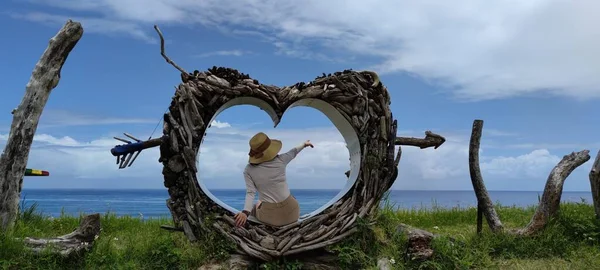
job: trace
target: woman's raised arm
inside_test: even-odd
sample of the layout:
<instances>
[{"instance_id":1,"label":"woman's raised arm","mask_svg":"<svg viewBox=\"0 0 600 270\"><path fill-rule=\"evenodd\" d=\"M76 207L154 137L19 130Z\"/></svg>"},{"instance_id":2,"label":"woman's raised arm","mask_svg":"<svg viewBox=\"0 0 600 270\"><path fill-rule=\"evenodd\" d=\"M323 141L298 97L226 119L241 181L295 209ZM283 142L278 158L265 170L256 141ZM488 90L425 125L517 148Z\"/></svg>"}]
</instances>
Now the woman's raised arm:
<instances>
[{"instance_id":1,"label":"woman's raised arm","mask_svg":"<svg viewBox=\"0 0 600 270\"><path fill-rule=\"evenodd\" d=\"M287 152L279 155L279 156L283 161L286 165L287 164L296 157L297 154L303 149L308 146L309 146L312 148L314 147L310 141L311 140L307 140L307 141L291 149Z\"/></svg>"}]
</instances>

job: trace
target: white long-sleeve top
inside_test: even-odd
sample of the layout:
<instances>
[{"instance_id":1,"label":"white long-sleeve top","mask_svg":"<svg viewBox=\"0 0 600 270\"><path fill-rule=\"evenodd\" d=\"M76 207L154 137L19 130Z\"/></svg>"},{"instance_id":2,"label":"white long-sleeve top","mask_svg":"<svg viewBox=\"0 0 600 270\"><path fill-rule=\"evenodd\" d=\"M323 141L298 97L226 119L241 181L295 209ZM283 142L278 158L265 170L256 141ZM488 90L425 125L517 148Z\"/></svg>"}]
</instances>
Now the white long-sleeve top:
<instances>
[{"instance_id":1,"label":"white long-sleeve top","mask_svg":"<svg viewBox=\"0 0 600 270\"><path fill-rule=\"evenodd\" d=\"M250 164L247 165L244 171L244 175L246 186L246 195L245 199L244 210L251 211L256 192L258 191L260 201L264 202L277 203L285 200L290 196L290 192L286 178L286 167L289 162L294 159L299 152L304 148L304 144L303 144L293 148L286 153L280 154L273 159L256 165Z\"/></svg>"}]
</instances>

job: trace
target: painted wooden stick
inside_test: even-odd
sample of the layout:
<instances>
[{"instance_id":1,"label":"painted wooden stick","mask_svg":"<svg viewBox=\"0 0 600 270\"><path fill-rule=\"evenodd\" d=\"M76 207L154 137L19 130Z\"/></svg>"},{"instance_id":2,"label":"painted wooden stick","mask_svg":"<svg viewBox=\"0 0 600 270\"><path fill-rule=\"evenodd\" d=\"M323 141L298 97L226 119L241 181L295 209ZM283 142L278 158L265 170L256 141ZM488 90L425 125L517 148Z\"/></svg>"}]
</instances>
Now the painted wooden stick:
<instances>
[{"instance_id":1,"label":"painted wooden stick","mask_svg":"<svg viewBox=\"0 0 600 270\"><path fill-rule=\"evenodd\" d=\"M27 168L25 171L24 177L25 176L49 176L49 172L47 171L39 170L35 169L31 169Z\"/></svg>"},{"instance_id":2,"label":"painted wooden stick","mask_svg":"<svg viewBox=\"0 0 600 270\"><path fill-rule=\"evenodd\" d=\"M121 138L114 137L114 139L127 143L122 145L118 145L111 149L111 154L117 157L117 164L119 164L119 169L122 169L126 167L130 167L141 152L143 150L150 148L156 147L161 145L163 139L162 137L148 140L144 141L138 139L127 133L123 134L136 142L132 142Z\"/></svg>"}]
</instances>

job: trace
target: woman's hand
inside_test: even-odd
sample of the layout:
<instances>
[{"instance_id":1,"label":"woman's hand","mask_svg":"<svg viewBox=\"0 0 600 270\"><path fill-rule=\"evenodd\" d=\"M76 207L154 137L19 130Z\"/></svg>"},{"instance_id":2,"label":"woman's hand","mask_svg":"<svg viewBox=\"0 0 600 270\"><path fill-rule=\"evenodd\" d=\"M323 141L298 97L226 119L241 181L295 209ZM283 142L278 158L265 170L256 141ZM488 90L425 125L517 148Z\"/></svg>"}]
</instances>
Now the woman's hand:
<instances>
[{"instance_id":1,"label":"woman's hand","mask_svg":"<svg viewBox=\"0 0 600 270\"><path fill-rule=\"evenodd\" d=\"M309 147L314 148L313 144L309 141L311 140L306 140L308 141L304 142L304 147L306 147L311 146Z\"/></svg>"},{"instance_id":2,"label":"woman's hand","mask_svg":"<svg viewBox=\"0 0 600 270\"><path fill-rule=\"evenodd\" d=\"M247 215L243 212L239 212L234 216L235 218L236 226L239 227L244 226L247 220Z\"/></svg>"}]
</instances>

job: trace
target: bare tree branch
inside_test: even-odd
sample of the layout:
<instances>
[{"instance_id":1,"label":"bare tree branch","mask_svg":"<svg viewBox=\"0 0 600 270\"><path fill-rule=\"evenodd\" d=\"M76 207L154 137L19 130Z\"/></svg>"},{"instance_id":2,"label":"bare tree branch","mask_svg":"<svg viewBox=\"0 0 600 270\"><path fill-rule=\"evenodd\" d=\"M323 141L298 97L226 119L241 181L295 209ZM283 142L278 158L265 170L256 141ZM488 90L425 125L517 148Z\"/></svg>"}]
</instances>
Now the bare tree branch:
<instances>
[{"instance_id":1,"label":"bare tree branch","mask_svg":"<svg viewBox=\"0 0 600 270\"><path fill-rule=\"evenodd\" d=\"M479 166L479 153L480 141L482 133L483 124L483 120L474 120L469 148L469 167L472 184L478 201L478 205L481 206L481 210L487 221L490 228L493 232L499 232L503 230L503 226L496 212L489 195L482 178Z\"/></svg>"},{"instance_id":2,"label":"bare tree branch","mask_svg":"<svg viewBox=\"0 0 600 270\"><path fill-rule=\"evenodd\" d=\"M529 224L524 228L517 231L516 233L520 235L532 235L544 228L550 218L556 215L560 207L560 202L564 183L566 179L572 171L589 160L590 159L589 150L585 150L578 152L574 152L568 155L565 155L561 161L555 166L548 177L546 185L540 203Z\"/></svg>"},{"instance_id":3,"label":"bare tree branch","mask_svg":"<svg viewBox=\"0 0 600 270\"><path fill-rule=\"evenodd\" d=\"M420 147L422 149L432 147L436 149L440 146L445 142L445 138L442 136L434 133L430 131L425 131L425 138L421 139L422 138L406 137L396 137L395 141L395 145L407 145Z\"/></svg>"},{"instance_id":4,"label":"bare tree branch","mask_svg":"<svg viewBox=\"0 0 600 270\"><path fill-rule=\"evenodd\" d=\"M160 38L161 44L161 53L162 57L166 60L166 62L170 64L177 69L183 74L187 75L189 73L179 66L168 57L165 52L165 44L163 35L161 31L157 25L154 25L154 28L158 34Z\"/></svg>"}]
</instances>

